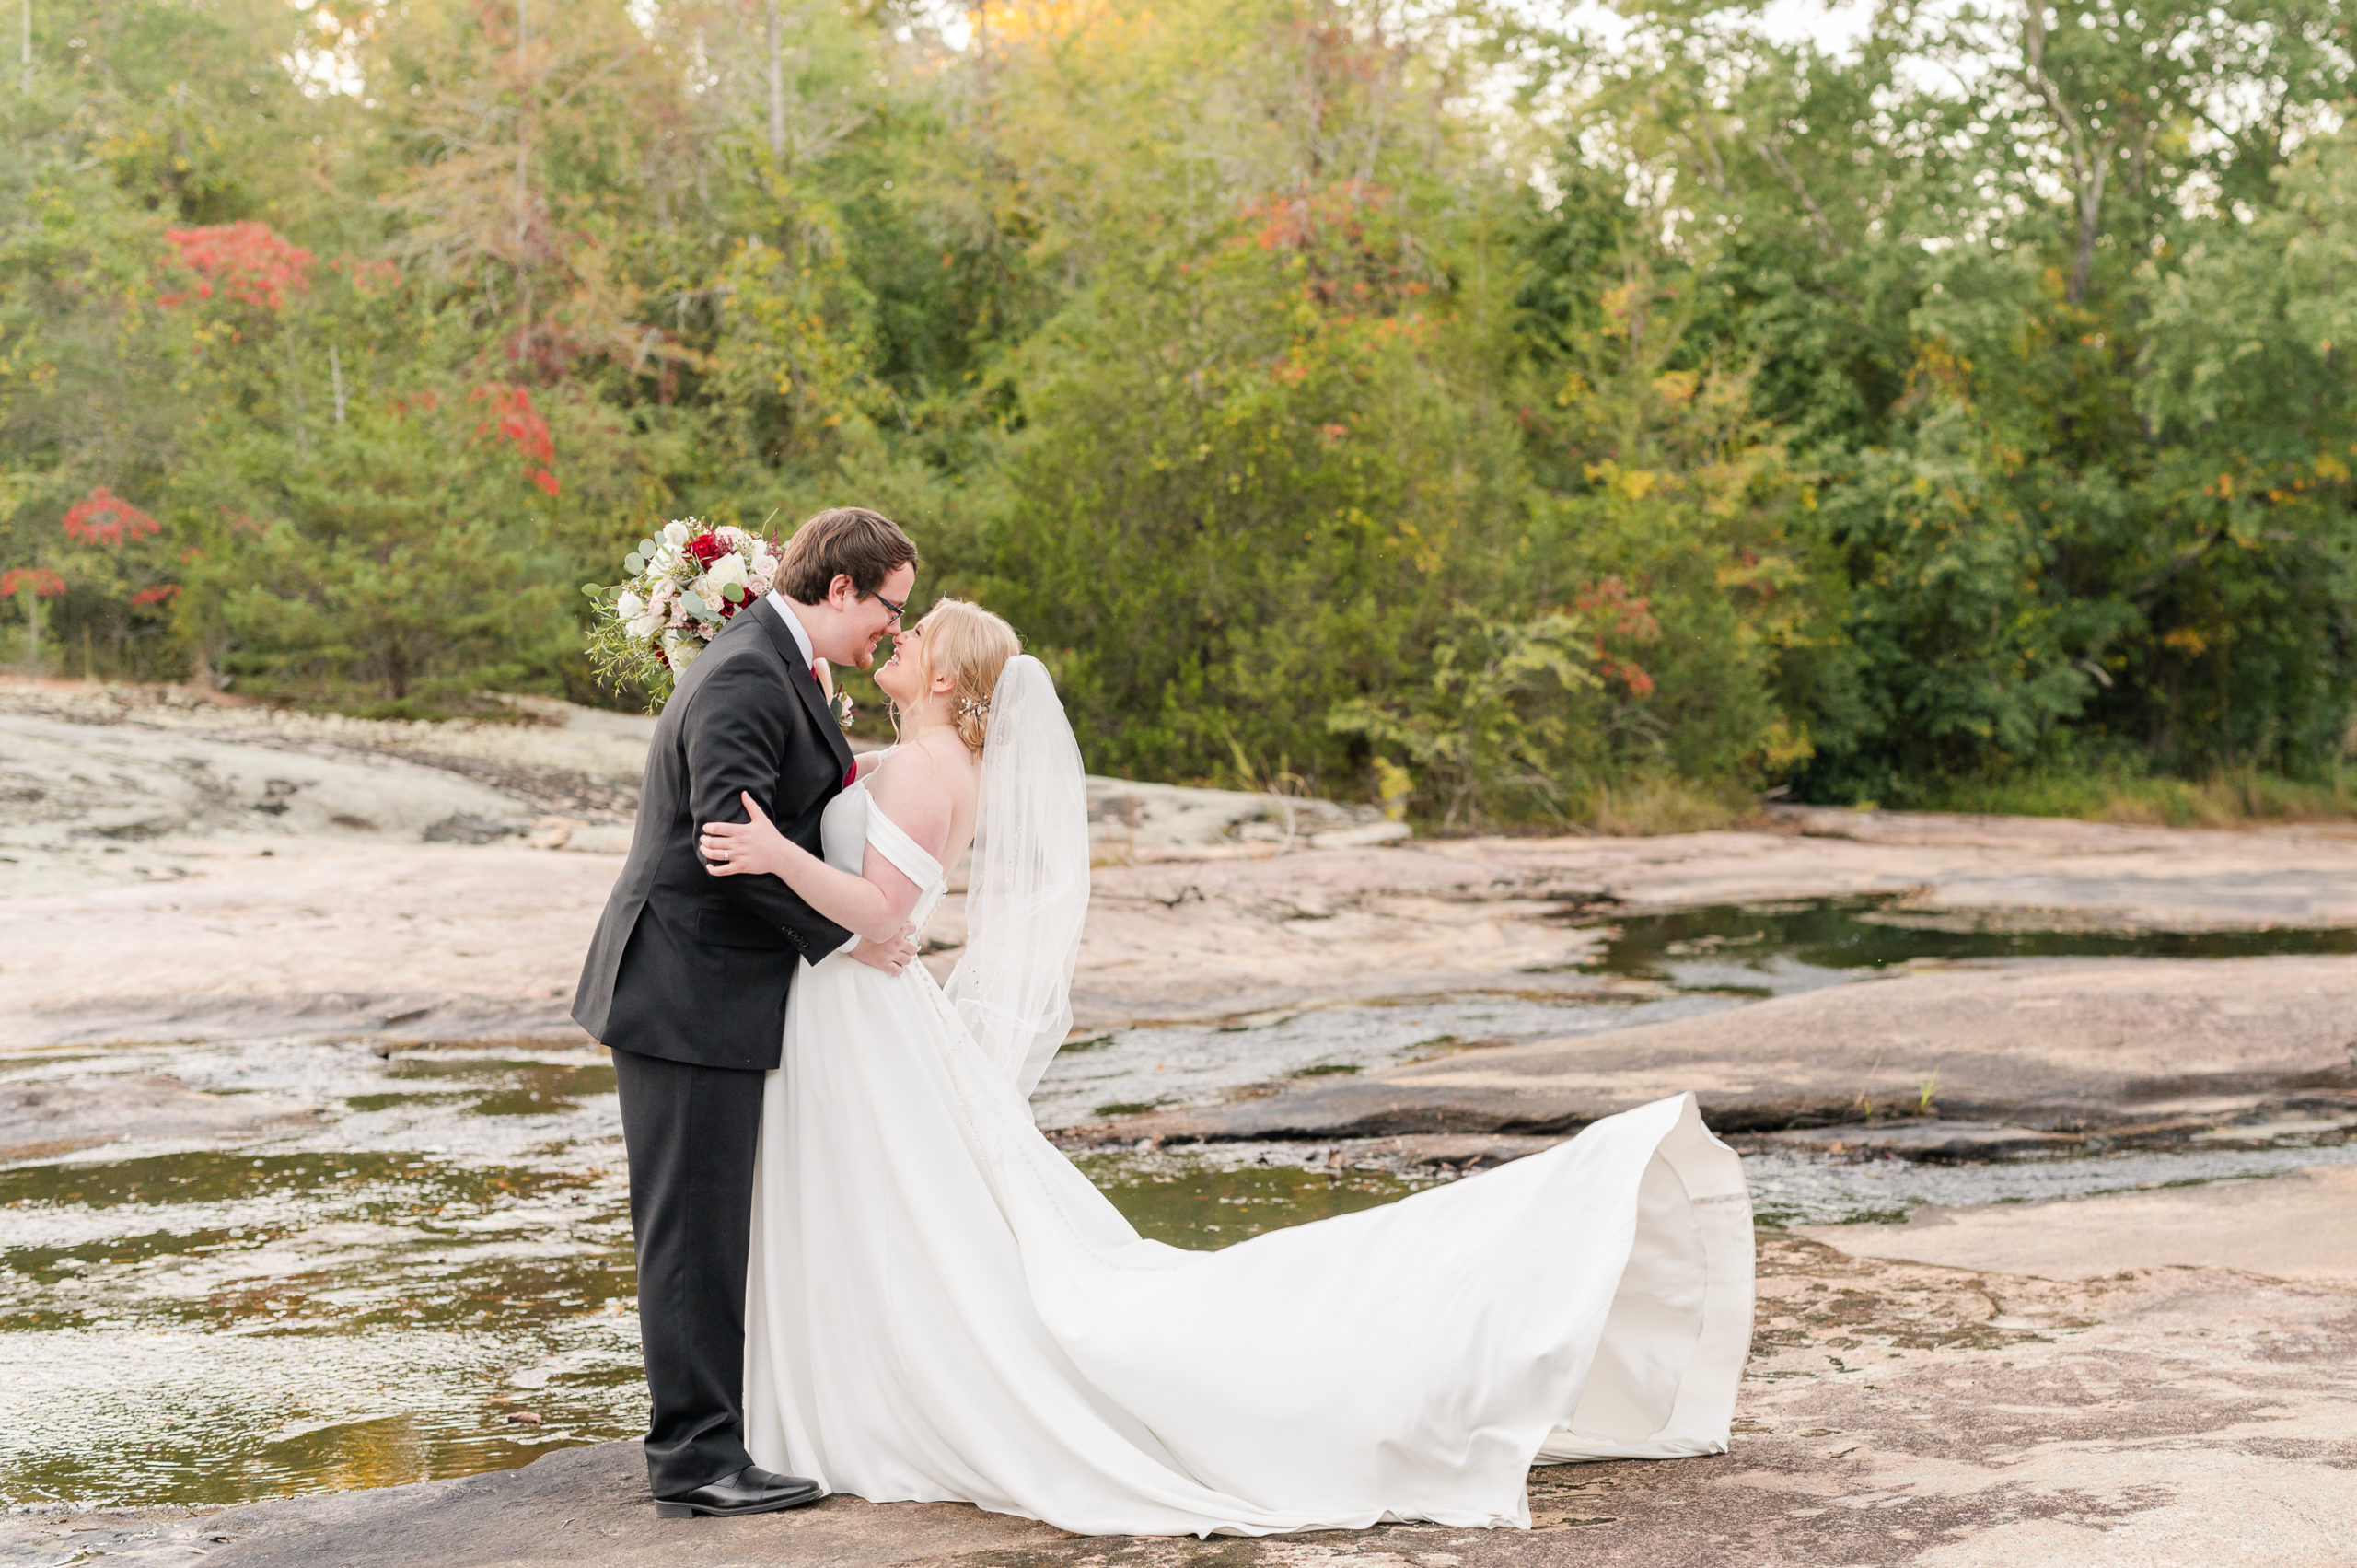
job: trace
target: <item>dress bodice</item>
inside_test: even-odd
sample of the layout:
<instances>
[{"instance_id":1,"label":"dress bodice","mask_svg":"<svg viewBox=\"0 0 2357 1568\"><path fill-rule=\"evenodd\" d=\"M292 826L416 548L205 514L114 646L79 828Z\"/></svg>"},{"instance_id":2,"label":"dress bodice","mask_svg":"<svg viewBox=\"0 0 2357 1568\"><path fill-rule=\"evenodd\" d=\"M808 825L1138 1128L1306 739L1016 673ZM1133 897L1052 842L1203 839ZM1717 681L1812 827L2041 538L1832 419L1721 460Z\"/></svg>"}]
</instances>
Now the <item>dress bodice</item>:
<instances>
[{"instance_id":1,"label":"dress bodice","mask_svg":"<svg viewBox=\"0 0 2357 1568\"><path fill-rule=\"evenodd\" d=\"M865 850L872 845L923 890L908 919L921 932L946 891L943 866L873 803L865 782L858 780L830 801L822 813L820 830L823 859L831 866L856 876L863 875Z\"/></svg>"}]
</instances>

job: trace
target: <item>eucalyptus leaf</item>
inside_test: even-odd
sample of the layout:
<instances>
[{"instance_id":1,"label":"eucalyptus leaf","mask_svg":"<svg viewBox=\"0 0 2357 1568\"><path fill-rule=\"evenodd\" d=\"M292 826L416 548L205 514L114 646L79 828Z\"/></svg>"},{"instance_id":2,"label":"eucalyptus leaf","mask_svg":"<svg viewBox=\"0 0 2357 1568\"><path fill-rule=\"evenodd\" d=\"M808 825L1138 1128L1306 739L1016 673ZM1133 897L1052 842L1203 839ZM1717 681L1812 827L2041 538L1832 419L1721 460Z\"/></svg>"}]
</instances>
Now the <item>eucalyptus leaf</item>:
<instances>
[{"instance_id":1,"label":"eucalyptus leaf","mask_svg":"<svg viewBox=\"0 0 2357 1568\"><path fill-rule=\"evenodd\" d=\"M634 552L625 557L623 563L626 572L633 576L640 575L645 570L645 562L642 556Z\"/></svg>"},{"instance_id":2,"label":"eucalyptus leaf","mask_svg":"<svg viewBox=\"0 0 2357 1568\"><path fill-rule=\"evenodd\" d=\"M724 598L730 602L743 602L748 597L743 587L735 583L723 584L722 592Z\"/></svg>"}]
</instances>

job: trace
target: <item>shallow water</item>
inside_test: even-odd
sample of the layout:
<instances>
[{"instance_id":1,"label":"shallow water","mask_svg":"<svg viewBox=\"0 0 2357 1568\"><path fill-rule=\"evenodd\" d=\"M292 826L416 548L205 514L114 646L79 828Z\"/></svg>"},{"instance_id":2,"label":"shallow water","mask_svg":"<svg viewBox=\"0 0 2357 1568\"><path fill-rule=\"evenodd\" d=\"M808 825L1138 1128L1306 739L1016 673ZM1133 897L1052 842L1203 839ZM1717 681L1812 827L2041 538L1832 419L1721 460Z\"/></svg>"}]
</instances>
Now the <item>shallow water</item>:
<instances>
[{"instance_id":1,"label":"shallow water","mask_svg":"<svg viewBox=\"0 0 2357 1568\"><path fill-rule=\"evenodd\" d=\"M2357 953L2357 928L2309 928L2194 932L2020 929L1967 913L1904 909L1887 895L1757 906L1724 905L1626 918L1617 923L1591 968L1602 973L1654 980L1683 989L1714 988L1730 994L1770 995L1845 982L1893 967L1927 960L2102 958L2220 958Z\"/></svg>"},{"instance_id":2,"label":"shallow water","mask_svg":"<svg viewBox=\"0 0 2357 1568\"><path fill-rule=\"evenodd\" d=\"M217 1502L475 1472L525 1462L550 1445L605 1438L635 1428L643 1418L625 1196L610 1068L598 1051L452 1051L380 1057L363 1045L285 1042L108 1051L104 1066L133 1074L167 1071L196 1088L255 1092L319 1108L324 1123L223 1147L149 1146L0 1171L0 1493L10 1501ZM87 1060L9 1062L7 1077L92 1076Z\"/></svg>"},{"instance_id":3,"label":"shallow water","mask_svg":"<svg viewBox=\"0 0 2357 1568\"><path fill-rule=\"evenodd\" d=\"M1040 1125L1069 1128L1155 1109L1217 1102L1238 1088L1279 1080L1374 1071L1464 1042L1521 1041L1600 1032L1728 1009L1756 999L1857 981L1910 964L1992 958L2211 958L2357 953L2357 929L2306 929L2200 933L2006 930L1961 915L1908 911L1881 896L1757 906L1719 906L1625 918L1606 925L1589 961L1529 976L1526 989L1436 995L1397 1002L1297 1008L1250 1018L1117 1030L1067 1046L1051 1063L1032 1099Z\"/></svg>"},{"instance_id":4,"label":"shallow water","mask_svg":"<svg viewBox=\"0 0 2357 1568\"><path fill-rule=\"evenodd\" d=\"M1911 1163L1892 1157L1852 1162L1780 1151L1743 1156L1757 1220L1784 1225L1903 1221L1916 1208L2075 1199L2104 1193L2277 1175L2311 1166L2357 1163L2357 1144L2333 1143L2274 1148L2124 1152L2076 1157L1969 1165Z\"/></svg>"},{"instance_id":5,"label":"shallow water","mask_svg":"<svg viewBox=\"0 0 2357 1568\"><path fill-rule=\"evenodd\" d=\"M1169 1026L1120 1030L1066 1046L1051 1064L1031 1099L1038 1124L1050 1128L1078 1126L1166 1106L1214 1103L1238 1088L1274 1081L1356 1074L1473 1040L1531 1040L1602 1031L1717 1011L1740 1005L1740 998L1697 993L1629 1001L1486 993L1308 1009L1225 1024Z\"/></svg>"},{"instance_id":6,"label":"shallow water","mask_svg":"<svg viewBox=\"0 0 2357 1568\"><path fill-rule=\"evenodd\" d=\"M314 1109L321 1120L229 1142L122 1145L0 1171L0 1498L11 1503L224 1502L462 1474L521 1464L550 1447L633 1434L644 1423L622 1159L610 1067L600 1051L473 1045L379 1052L365 1043L305 1040L118 1048L0 1059L0 1081L71 1080L168 1073L199 1090L259 1095ZM2115 953L2129 938L1924 930L1871 901L1650 917L1621 922L1577 983L1589 994L1487 994L1306 1011L1217 1027L1127 1030L1061 1056L1037 1102L1047 1125L1096 1119L1109 1104L1214 1097L1244 1084L1362 1069L1467 1039L1534 1038L1740 1005L1747 994L1844 981L1924 958ZM1746 1157L1761 1217L1780 1224L1898 1217L1915 1205L2061 1197L2357 1159L2357 1145L2220 1149L1968 1167L1840 1161L1784 1153ZM1081 1163L1146 1236L1213 1249L1273 1227L1391 1202L1434 1179L1329 1167L1321 1149L1230 1144L1199 1151L1090 1154ZM2270 933L2228 938L2139 938L2127 950L2206 956L2340 950L2348 934ZM1642 1000L1597 1000L1598 986L1631 984Z\"/></svg>"}]
</instances>

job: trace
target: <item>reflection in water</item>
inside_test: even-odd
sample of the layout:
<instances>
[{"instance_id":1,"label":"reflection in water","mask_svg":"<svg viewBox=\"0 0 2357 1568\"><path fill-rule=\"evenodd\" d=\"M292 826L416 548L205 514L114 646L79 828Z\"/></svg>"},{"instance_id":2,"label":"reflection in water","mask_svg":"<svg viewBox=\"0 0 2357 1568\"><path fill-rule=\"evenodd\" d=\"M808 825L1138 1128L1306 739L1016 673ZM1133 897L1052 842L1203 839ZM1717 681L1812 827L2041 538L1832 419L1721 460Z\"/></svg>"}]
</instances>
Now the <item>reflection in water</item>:
<instances>
[{"instance_id":1,"label":"reflection in water","mask_svg":"<svg viewBox=\"0 0 2357 1568\"><path fill-rule=\"evenodd\" d=\"M1232 1145L1177 1154L1096 1154L1081 1157L1078 1165L1144 1237L1184 1248L1213 1250L1269 1230L1381 1205L1435 1183L1434 1178L1413 1179L1380 1169L1327 1168L1305 1165L1300 1151L1260 1145Z\"/></svg>"},{"instance_id":2,"label":"reflection in water","mask_svg":"<svg viewBox=\"0 0 2357 1568\"><path fill-rule=\"evenodd\" d=\"M1724 905L1625 918L1616 923L1591 968L1603 973L1656 981L1684 989L1720 988L1734 993L1772 994L1849 981L1868 971L1925 960L2081 958L2228 958L2281 955L2357 955L2357 928L2304 928L2196 932L2014 929L1965 913L1903 909L1888 895L1755 906Z\"/></svg>"}]
</instances>

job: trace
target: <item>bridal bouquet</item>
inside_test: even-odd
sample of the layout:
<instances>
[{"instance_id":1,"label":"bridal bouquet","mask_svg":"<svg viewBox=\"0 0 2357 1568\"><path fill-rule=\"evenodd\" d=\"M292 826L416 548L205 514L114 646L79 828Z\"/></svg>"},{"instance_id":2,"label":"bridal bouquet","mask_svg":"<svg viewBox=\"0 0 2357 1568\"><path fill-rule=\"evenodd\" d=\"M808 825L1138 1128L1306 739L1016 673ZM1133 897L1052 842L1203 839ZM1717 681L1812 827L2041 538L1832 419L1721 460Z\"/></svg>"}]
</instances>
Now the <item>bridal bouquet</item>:
<instances>
[{"instance_id":1,"label":"bridal bouquet","mask_svg":"<svg viewBox=\"0 0 2357 1568\"><path fill-rule=\"evenodd\" d=\"M644 689L659 707L679 678L729 618L771 589L779 557L769 540L733 526L714 527L691 517L668 523L657 535L640 540L622 561L626 580L614 586L585 585L583 590L596 604L587 651L600 677L617 688L633 681Z\"/></svg>"}]
</instances>

